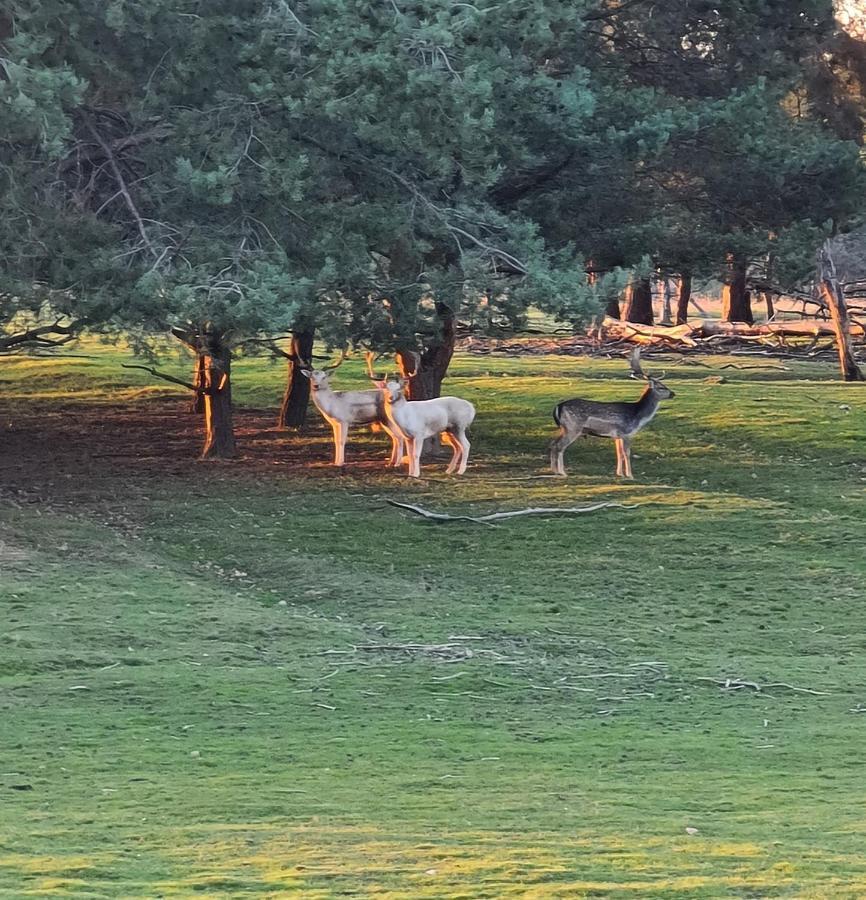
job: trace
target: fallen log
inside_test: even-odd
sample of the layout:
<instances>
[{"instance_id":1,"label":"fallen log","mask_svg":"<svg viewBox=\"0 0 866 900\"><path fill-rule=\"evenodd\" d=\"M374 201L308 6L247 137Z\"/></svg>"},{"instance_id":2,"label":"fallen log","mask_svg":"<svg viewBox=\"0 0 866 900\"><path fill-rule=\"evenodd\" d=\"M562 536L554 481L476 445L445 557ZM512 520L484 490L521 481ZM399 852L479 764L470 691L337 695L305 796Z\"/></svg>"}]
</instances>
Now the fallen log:
<instances>
[{"instance_id":1,"label":"fallen log","mask_svg":"<svg viewBox=\"0 0 866 900\"><path fill-rule=\"evenodd\" d=\"M741 322L730 322L715 320L703 320L691 324L675 326L649 326L626 322L606 317L600 328L602 338L626 341L643 346L662 345L685 348L697 348L702 340L727 337L742 340L781 339L785 337L804 337L835 336L835 328L831 321L820 319L807 319L771 322L752 325ZM855 320L850 322L851 337L866 337L866 329L863 324Z\"/></svg>"},{"instance_id":2,"label":"fallen log","mask_svg":"<svg viewBox=\"0 0 866 900\"><path fill-rule=\"evenodd\" d=\"M695 329L701 338L722 335L728 335L738 337L777 335L797 337L811 337L823 335L835 336L835 330L832 322L820 319L802 319L798 320L769 322L750 326L745 323L704 320ZM866 332L860 323L851 322L851 334L862 338Z\"/></svg>"},{"instance_id":3,"label":"fallen log","mask_svg":"<svg viewBox=\"0 0 866 900\"><path fill-rule=\"evenodd\" d=\"M606 317L599 328L603 337L629 341L636 344L645 345L667 342L672 344L692 347L697 346L693 337L694 328L687 324L671 326L663 325L643 325Z\"/></svg>"}]
</instances>

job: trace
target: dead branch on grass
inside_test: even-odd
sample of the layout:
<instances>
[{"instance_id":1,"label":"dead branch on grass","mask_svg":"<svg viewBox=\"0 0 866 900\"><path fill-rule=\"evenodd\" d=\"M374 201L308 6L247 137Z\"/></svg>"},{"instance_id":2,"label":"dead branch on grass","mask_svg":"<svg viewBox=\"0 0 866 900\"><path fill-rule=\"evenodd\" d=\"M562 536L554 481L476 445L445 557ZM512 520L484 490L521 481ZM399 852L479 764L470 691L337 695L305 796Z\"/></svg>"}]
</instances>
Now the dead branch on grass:
<instances>
[{"instance_id":1,"label":"dead branch on grass","mask_svg":"<svg viewBox=\"0 0 866 900\"><path fill-rule=\"evenodd\" d=\"M756 682L737 678L730 678L720 679L702 676L698 676L696 680L712 682L718 685L724 690L733 691L749 687L757 693L766 691L775 688L784 688L794 692L805 693L818 696L829 696L832 692L820 691L809 688L800 687L784 682L773 682L762 685Z\"/></svg>"},{"instance_id":2,"label":"dead branch on grass","mask_svg":"<svg viewBox=\"0 0 866 900\"><path fill-rule=\"evenodd\" d=\"M588 513L607 508L613 508L632 509L637 508L640 504L625 504L617 502L601 502L583 507L567 507L563 508L541 507L493 513L480 516L454 515L433 512L414 504L410 504L386 498L386 502L391 505L408 510L428 519L439 522L454 521L466 521L491 527L497 527L491 522L529 515L553 515L564 514L568 515Z\"/></svg>"}]
</instances>

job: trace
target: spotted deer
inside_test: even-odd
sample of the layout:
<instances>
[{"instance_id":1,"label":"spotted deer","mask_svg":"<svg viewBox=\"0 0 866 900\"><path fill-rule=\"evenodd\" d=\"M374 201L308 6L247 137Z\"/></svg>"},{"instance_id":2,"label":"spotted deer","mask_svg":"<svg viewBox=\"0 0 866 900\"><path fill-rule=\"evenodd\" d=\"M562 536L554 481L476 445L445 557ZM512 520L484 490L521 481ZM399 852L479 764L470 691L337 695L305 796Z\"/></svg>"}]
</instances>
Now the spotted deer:
<instances>
[{"instance_id":1,"label":"spotted deer","mask_svg":"<svg viewBox=\"0 0 866 900\"><path fill-rule=\"evenodd\" d=\"M645 373L640 365L640 348L632 352L629 363L633 377L645 380L648 384L637 402L602 402L576 398L561 402L554 408L553 417L561 432L551 443L550 452L551 470L557 475L565 476L564 451L577 439L584 436L608 437L614 439L617 458L616 475L629 479L633 478L631 463L631 441L634 435L649 423L656 414L662 400L674 398L674 392L661 382L661 378Z\"/></svg>"}]
</instances>

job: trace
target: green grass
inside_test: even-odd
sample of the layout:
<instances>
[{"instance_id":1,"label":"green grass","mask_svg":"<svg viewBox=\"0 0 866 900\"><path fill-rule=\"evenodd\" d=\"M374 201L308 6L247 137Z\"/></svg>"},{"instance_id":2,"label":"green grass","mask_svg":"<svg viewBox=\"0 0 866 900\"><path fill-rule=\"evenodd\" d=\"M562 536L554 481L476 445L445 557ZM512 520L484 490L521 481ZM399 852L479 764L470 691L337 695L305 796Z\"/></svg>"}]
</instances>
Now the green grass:
<instances>
[{"instance_id":1,"label":"green grass","mask_svg":"<svg viewBox=\"0 0 866 900\"><path fill-rule=\"evenodd\" d=\"M182 411L186 398L141 372L119 369L123 351L90 347L91 358L1 361L0 396L0 897L183 897L861 897L866 895L864 741L866 700L864 527L866 399L862 387L837 384L829 367L724 371L724 385L704 381L722 370L679 366L666 379L677 395L635 442L635 483L616 483L610 442L580 442L567 453L568 480L543 478L552 403L578 393L604 399L638 394L619 360L457 358L447 388L478 405L470 472L462 479L445 478L442 462L430 463L418 484L381 469L388 442L359 432L350 444L346 474L331 471L327 436L316 419L305 437L283 435L268 427L282 388L282 367L245 359L234 370L243 456L233 463L197 464L195 422ZM577 517L517 519L495 530L467 523L431 524L384 504L388 496L448 511L485 511L610 499L640 505ZM728 677L809 689L727 690L709 680ZM341 385L362 383L360 364L350 360L336 376Z\"/></svg>"}]
</instances>

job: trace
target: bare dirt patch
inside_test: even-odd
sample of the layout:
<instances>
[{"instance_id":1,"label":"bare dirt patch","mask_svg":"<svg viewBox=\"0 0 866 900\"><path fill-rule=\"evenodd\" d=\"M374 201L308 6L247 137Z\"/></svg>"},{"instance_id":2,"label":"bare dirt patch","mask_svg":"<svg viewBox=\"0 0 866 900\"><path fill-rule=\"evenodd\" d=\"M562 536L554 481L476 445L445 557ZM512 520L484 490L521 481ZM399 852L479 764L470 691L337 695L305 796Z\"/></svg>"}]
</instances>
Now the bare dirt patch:
<instances>
[{"instance_id":1,"label":"bare dirt patch","mask_svg":"<svg viewBox=\"0 0 866 900\"><path fill-rule=\"evenodd\" d=\"M125 494L146 494L148 484L175 480L189 487L225 477L238 478L304 473L307 478L330 473L329 436L314 415L303 434L284 432L275 427L276 412L269 409L238 409L234 415L240 455L234 460L201 462L202 429L199 417L186 411L181 402L156 400L150 403L83 408L79 405L33 413L0 409L0 420L6 423L0 434L0 500L21 507L33 505L87 505L90 500L119 499ZM357 463L380 461L381 452L361 446L352 450Z\"/></svg>"}]
</instances>

